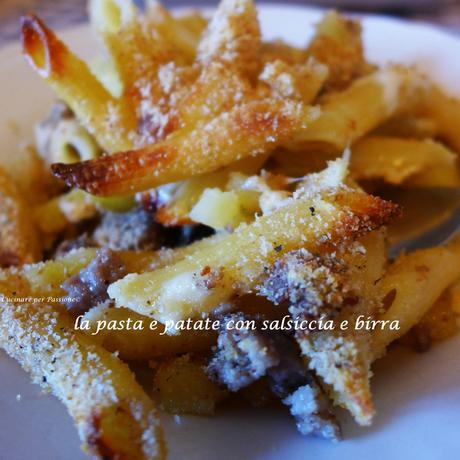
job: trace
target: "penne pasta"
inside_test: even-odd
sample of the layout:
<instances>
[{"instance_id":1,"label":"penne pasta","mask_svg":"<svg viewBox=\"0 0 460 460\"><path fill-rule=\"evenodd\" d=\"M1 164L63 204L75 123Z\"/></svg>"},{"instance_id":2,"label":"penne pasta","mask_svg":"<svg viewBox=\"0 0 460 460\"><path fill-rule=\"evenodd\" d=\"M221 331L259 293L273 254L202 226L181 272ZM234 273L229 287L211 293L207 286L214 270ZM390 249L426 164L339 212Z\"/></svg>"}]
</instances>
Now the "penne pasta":
<instances>
[{"instance_id":1,"label":"penne pasta","mask_svg":"<svg viewBox=\"0 0 460 460\"><path fill-rule=\"evenodd\" d=\"M460 113L460 102L459 100L449 96L438 87L432 85L424 96L424 100L418 111L419 116L426 117L434 123L438 136L459 153L460 150L460 138L456 121Z\"/></svg>"},{"instance_id":2,"label":"penne pasta","mask_svg":"<svg viewBox=\"0 0 460 460\"><path fill-rule=\"evenodd\" d=\"M230 110L243 99L252 98L253 91L248 79L235 70L233 66L229 64L216 61L212 61L203 67L198 78L191 87L189 92L180 102L178 109L178 116L182 126L193 126L200 122L211 120L216 116L223 112Z\"/></svg>"},{"instance_id":3,"label":"penne pasta","mask_svg":"<svg viewBox=\"0 0 460 460\"><path fill-rule=\"evenodd\" d=\"M438 130L435 121L429 118L406 113L389 119L373 131L372 135L404 138L417 139L435 138L438 134Z\"/></svg>"},{"instance_id":4,"label":"penne pasta","mask_svg":"<svg viewBox=\"0 0 460 460\"><path fill-rule=\"evenodd\" d=\"M193 15L188 14L184 16L180 20L176 18L164 7L157 0L147 0L146 5L145 18L149 28L154 30L162 37L163 41L178 50L177 54L183 58L186 62L193 62L196 56L196 52L201 36L205 29L207 22L198 14Z\"/></svg>"},{"instance_id":5,"label":"penne pasta","mask_svg":"<svg viewBox=\"0 0 460 460\"><path fill-rule=\"evenodd\" d=\"M283 253L303 247L315 252L322 245L344 239L357 237L383 225L399 212L396 206L359 192L348 190L340 191L326 199L319 194L300 196L270 214L260 217L253 224L239 226L234 233L224 237L209 246L207 250L162 269L140 275L129 275L110 286L108 290L110 297L116 301L116 305L129 308L141 314L155 318L162 322L178 320L209 313L221 303L229 300L232 296L249 292L255 287L266 266L270 266Z\"/></svg>"},{"instance_id":6,"label":"penne pasta","mask_svg":"<svg viewBox=\"0 0 460 460\"><path fill-rule=\"evenodd\" d=\"M220 61L237 66L239 71L248 75L252 75L257 71L260 64L259 55L261 43L261 34L255 6L251 0L222 0L208 25L198 46L197 57L199 62L207 63L215 61Z\"/></svg>"},{"instance_id":7,"label":"penne pasta","mask_svg":"<svg viewBox=\"0 0 460 460\"><path fill-rule=\"evenodd\" d=\"M147 459L165 459L165 447L157 413L153 403L138 384L128 367L112 354L94 344L86 336L74 331L71 317L60 309L47 304L10 303L2 301L0 305L0 346L26 370L30 372L33 381L54 394L65 404L76 425L85 450L96 458L105 458L109 455L114 458ZM21 295L27 297L27 286L22 286L14 276L5 278L2 273L0 288L1 295L7 297Z\"/></svg>"},{"instance_id":8,"label":"penne pasta","mask_svg":"<svg viewBox=\"0 0 460 460\"><path fill-rule=\"evenodd\" d=\"M440 247L421 250L405 255L401 255L389 268L381 283L381 288L384 306L386 310L378 319L385 321L399 320L399 329L381 328L374 330L372 347L374 359L378 358L384 354L388 345L405 334L413 326L418 323L423 316L447 288L460 278L460 264L458 263L460 255L460 247L458 239L444 247Z\"/></svg>"},{"instance_id":9,"label":"penne pasta","mask_svg":"<svg viewBox=\"0 0 460 460\"><path fill-rule=\"evenodd\" d=\"M410 186L441 187L458 187L460 183L460 175L456 160L456 155L440 143L430 140L403 139L394 137L370 136L364 138L353 144L350 166L352 176L358 181L378 179L390 184Z\"/></svg>"},{"instance_id":10,"label":"penne pasta","mask_svg":"<svg viewBox=\"0 0 460 460\"><path fill-rule=\"evenodd\" d=\"M165 333L164 326L160 324L155 327L151 326L151 319L138 314L128 309L110 307L106 305L101 305L93 308L84 315L80 322L88 321L91 328L83 332L91 336L92 340L111 352L118 352L121 359L133 361L149 360L164 356L169 356L186 353L197 353L209 351L216 341L216 332L211 330L183 330L180 334L172 335ZM123 328L119 328L120 324L127 324L128 319L133 323L142 322L143 330ZM119 329L108 328L111 323L116 324Z\"/></svg>"},{"instance_id":11,"label":"penne pasta","mask_svg":"<svg viewBox=\"0 0 460 460\"><path fill-rule=\"evenodd\" d=\"M413 71L407 68L397 67L388 67L357 80L344 91L331 94L321 106L321 115L305 129L300 130L288 147L309 152L313 148L320 148L335 152L340 152L383 122L398 113L412 108L416 102L424 85L423 78Z\"/></svg>"},{"instance_id":12,"label":"penne pasta","mask_svg":"<svg viewBox=\"0 0 460 460\"><path fill-rule=\"evenodd\" d=\"M375 414L370 388L371 362L370 344L372 339L371 332L364 330L356 330L353 324L360 315L375 316L380 308L380 288L378 282L384 274L386 261L384 232L372 232L360 240L363 250L335 255L343 259L347 267L348 281L344 290L344 304L341 312L335 319L335 330L322 330L310 332L296 331L296 338L309 366L322 380L335 404L348 410L360 425L369 425ZM349 326L343 330L338 325L347 320ZM351 308L346 306L348 297L348 303L351 295L354 304ZM322 306L327 309L327 302Z\"/></svg>"},{"instance_id":13,"label":"penne pasta","mask_svg":"<svg viewBox=\"0 0 460 460\"><path fill-rule=\"evenodd\" d=\"M283 41L278 39L279 40L267 41L262 41L260 52L262 65L264 64L278 60L280 60L290 65L304 64L307 61L308 57L305 49L288 44Z\"/></svg>"},{"instance_id":14,"label":"penne pasta","mask_svg":"<svg viewBox=\"0 0 460 460\"><path fill-rule=\"evenodd\" d=\"M81 248L70 252L60 258L23 266L21 270L21 275L27 282L33 294L39 297L53 297L58 298L65 295L65 291L61 288L61 284L87 266L96 256L97 248ZM130 273L140 273L155 270L206 250L221 239L224 235L215 235L188 245L174 249L161 249L157 251L123 251L117 253Z\"/></svg>"},{"instance_id":15,"label":"penne pasta","mask_svg":"<svg viewBox=\"0 0 460 460\"><path fill-rule=\"evenodd\" d=\"M198 42L207 26L208 22L207 18L199 11L190 11L185 13L180 13L175 16L176 23L180 24L183 28L187 30L189 34L191 34L197 42Z\"/></svg>"},{"instance_id":16,"label":"penne pasta","mask_svg":"<svg viewBox=\"0 0 460 460\"><path fill-rule=\"evenodd\" d=\"M217 170L222 167L239 160L272 151L276 146L288 141L300 130L304 129L318 117L318 110L290 101L268 99L248 102L236 106L230 111L217 116L213 120L195 125L193 129L184 128L175 132L164 141L137 151L130 151L104 157L91 161L68 165L58 163L53 165L53 172L70 186L76 186L96 195L128 194L187 178L199 174Z\"/></svg>"},{"instance_id":17,"label":"penne pasta","mask_svg":"<svg viewBox=\"0 0 460 460\"><path fill-rule=\"evenodd\" d=\"M0 168L0 267L18 266L27 263L31 263L40 259L42 250L37 232L38 228L32 216L32 211L20 193L16 185L6 172Z\"/></svg>"},{"instance_id":18,"label":"penne pasta","mask_svg":"<svg viewBox=\"0 0 460 460\"><path fill-rule=\"evenodd\" d=\"M259 80L264 83L270 88L270 92L272 96L282 98L288 97L299 100L306 104L313 103L323 86L328 75L328 68L315 60L314 58L310 58L305 64L290 65L282 60L277 60L266 63L259 76Z\"/></svg>"},{"instance_id":19,"label":"penne pasta","mask_svg":"<svg viewBox=\"0 0 460 460\"><path fill-rule=\"evenodd\" d=\"M34 132L39 157L28 148L29 167L5 152L5 173L0 168L0 268L0 320L0 345L44 388L62 400L76 424L85 452L98 459L163 460L166 451L155 405L136 381L133 372L145 382L148 376L161 409L176 414L212 415L217 405L233 392L256 405L278 400L291 412L301 433L336 440L342 435L333 406L347 410L359 425L369 425L376 415L370 387L371 367L393 341L419 344L419 350L458 331L460 266L460 239L390 259L398 234L409 248L417 226L437 223L454 203L460 180L457 155L460 145L457 125L460 105L413 67L398 65L373 66L366 59L360 22L331 11L310 29L312 40L301 48L280 41L264 42L253 0L222 0L210 21L196 12L175 16L155 0L145 0L143 9L137 0L89 0L90 22L105 46L105 56L89 65L79 58L37 17L29 13L21 19L23 55L60 99ZM387 230L386 226L402 215L402 206L369 194L371 189L405 203L405 219ZM157 251L140 250L165 245Z\"/></svg>"},{"instance_id":20,"label":"penne pasta","mask_svg":"<svg viewBox=\"0 0 460 460\"><path fill-rule=\"evenodd\" d=\"M147 15L141 16L131 0L120 1L114 0L92 0L89 5L90 18L108 50L122 84L123 90L121 98L134 111L139 111L138 116L147 115L142 112L141 103L160 109L159 104L160 99L168 97L157 75L161 66L171 61L180 60L173 43L167 41L164 35L165 27L158 28L163 22L159 15L166 17L161 6L157 5L155 14L149 9L152 20Z\"/></svg>"},{"instance_id":21,"label":"penne pasta","mask_svg":"<svg viewBox=\"0 0 460 460\"><path fill-rule=\"evenodd\" d=\"M51 86L61 99L67 103L87 130L95 137L102 148L109 152L130 148L132 144L128 138L128 134L134 127L132 118L127 110L104 87L89 70L88 66L68 49L40 19L32 15L26 15L21 18L23 52L28 62L41 77Z\"/></svg>"},{"instance_id":22,"label":"penne pasta","mask_svg":"<svg viewBox=\"0 0 460 460\"><path fill-rule=\"evenodd\" d=\"M324 15L321 21L317 24L315 34L308 46L306 52L308 56L311 56L328 67L329 73L325 85L328 90L338 90L346 88L352 81L367 74L372 70L372 66L367 63L364 56L364 49L361 37L361 26L360 22L344 17L335 11L330 11Z\"/></svg>"}]
</instances>

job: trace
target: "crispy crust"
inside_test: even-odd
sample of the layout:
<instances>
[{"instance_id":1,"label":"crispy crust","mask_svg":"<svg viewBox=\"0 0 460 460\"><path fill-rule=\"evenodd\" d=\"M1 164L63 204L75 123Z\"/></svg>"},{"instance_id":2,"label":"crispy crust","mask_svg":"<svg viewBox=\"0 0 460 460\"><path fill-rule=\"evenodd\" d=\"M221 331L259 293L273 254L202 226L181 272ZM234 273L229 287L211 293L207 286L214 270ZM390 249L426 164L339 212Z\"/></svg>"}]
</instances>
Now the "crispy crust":
<instances>
[{"instance_id":1,"label":"crispy crust","mask_svg":"<svg viewBox=\"0 0 460 460\"><path fill-rule=\"evenodd\" d=\"M370 252L360 243L340 245L338 249L332 248L319 258L305 252L300 251L289 253L281 258L274 266L263 286L261 293L276 301L288 300L289 304L289 312L293 318L312 319L334 319L335 330L296 331L296 338L309 366L321 379L335 403L349 410L359 424L368 425L375 414L369 385L371 357L370 347L371 337L368 331L355 331L352 326L342 331L336 326L346 319L350 326L360 314L375 316L380 305L380 291L375 282L376 277L381 276L381 270L377 269L373 258L379 258L378 253L384 248L374 249L378 242L373 238L365 243L370 246ZM358 210L362 198L356 197L346 201L352 206L354 201ZM373 221L378 222L380 212L376 212ZM369 205L365 204L364 209L369 210Z\"/></svg>"},{"instance_id":2,"label":"crispy crust","mask_svg":"<svg viewBox=\"0 0 460 460\"><path fill-rule=\"evenodd\" d=\"M242 72L254 73L258 68L260 59L261 33L255 6L251 0L221 0L217 10L204 33L198 47L198 60L204 63L217 60L238 65Z\"/></svg>"},{"instance_id":3,"label":"crispy crust","mask_svg":"<svg viewBox=\"0 0 460 460\"><path fill-rule=\"evenodd\" d=\"M303 354L307 357L310 368L318 374L326 385L330 395L336 404L349 410L359 425L369 425L375 413L370 390L369 380L371 375L370 370L370 362L369 345L365 336L357 336L350 334L342 335L336 332L320 331L313 334L296 333L296 337Z\"/></svg>"},{"instance_id":4,"label":"crispy crust","mask_svg":"<svg viewBox=\"0 0 460 460\"><path fill-rule=\"evenodd\" d=\"M3 301L0 305L0 345L9 355L17 360L26 371L30 372L33 381L54 394L65 404L76 425L85 450L96 458L123 459L163 459L166 453L158 417L152 402L137 383L129 368L116 357L92 342L89 338L74 331L71 317L60 308L45 304L9 303ZM27 295L27 283L15 272L0 279L0 292L5 296L14 296L16 290L23 295Z\"/></svg>"},{"instance_id":5,"label":"crispy crust","mask_svg":"<svg viewBox=\"0 0 460 460\"><path fill-rule=\"evenodd\" d=\"M343 192L339 191L335 196L335 202L339 205L344 206L345 214L340 224L333 229L331 240L337 243L344 239L348 239L352 237L356 239L372 231L390 223L402 216L402 207L399 205L387 200L361 192Z\"/></svg>"},{"instance_id":6,"label":"crispy crust","mask_svg":"<svg viewBox=\"0 0 460 460\"><path fill-rule=\"evenodd\" d=\"M182 319L209 312L220 303L228 301L232 296L251 292L258 285L266 267L271 265L286 252L304 247L311 252L340 249L361 236L391 221L399 211L398 206L347 187L338 187L294 198L284 206L270 214L264 215L251 224L239 227L235 232L209 244L205 250L194 253L193 257L184 259L155 271L138 275L132 274L109 286L109 294L117 304L162 321ZM213 270L220 270L222 277L211 289L205 287L206 278L201 275L203 268L208 266ZM317 206L315 215L310 214L312 205ZM341 196L335 197L336 192Z\"/></svg>"},{"instance_id":7,"label":"crispy crust","mask_svg":"<svg viewBox=\"0 0 460 460\"><path fill-rule=\"evenodd\" d=\"M41 253L36 227L32 225L29 217L32 211L30 210L28 205L20 194L13 180L0 168L0 267L18 266L27 263L31 263L40 259Z\"/></svg>"}]
</instances>

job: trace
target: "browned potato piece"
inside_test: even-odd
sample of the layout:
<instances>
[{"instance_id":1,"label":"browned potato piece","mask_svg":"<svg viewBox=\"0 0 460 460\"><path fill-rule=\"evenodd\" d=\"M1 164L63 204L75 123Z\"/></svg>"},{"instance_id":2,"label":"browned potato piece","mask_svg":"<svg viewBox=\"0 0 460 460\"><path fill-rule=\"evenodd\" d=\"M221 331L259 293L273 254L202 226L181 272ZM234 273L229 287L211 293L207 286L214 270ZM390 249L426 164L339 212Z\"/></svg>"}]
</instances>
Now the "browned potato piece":
<instances>
[{"instance_id":1,"label":"browned potato piece","mask_svg":"<svg viewBox=\"0 0 460 460\"><path fill-rule=\"evenodd\" d=\"M162 408L168 412L176 414L186 414L213 415L217 404L226 398L227 392L222 390L209 380L204 370L204 361L193 358L188 354L177 358L173 358L162 363L158 369L154 381L154 386L157 392Z\"/></svg>"},{"instance_id":2,"label":"browned potato piece","mask_svg":"<svg viewBox=\"0 0 460 460\"><path fill-rule=\"evenodd\" d=\"M218 171L199 175L180 182L174 185L168 200L164 203L160 200L161 192L161 188L154 191L146 192L147 201L153 197L156 202L156 212L155 216L157 221L166 226L184 225L193 223L189 213L200 198L206 188L224 188L229 179L230 173L236 171L249 174L253 174L257 172L265 161L266 157L260 154L259 156L246 158ZM165 186L171 189L172 184Z\"/></svg>"}]
</instances>

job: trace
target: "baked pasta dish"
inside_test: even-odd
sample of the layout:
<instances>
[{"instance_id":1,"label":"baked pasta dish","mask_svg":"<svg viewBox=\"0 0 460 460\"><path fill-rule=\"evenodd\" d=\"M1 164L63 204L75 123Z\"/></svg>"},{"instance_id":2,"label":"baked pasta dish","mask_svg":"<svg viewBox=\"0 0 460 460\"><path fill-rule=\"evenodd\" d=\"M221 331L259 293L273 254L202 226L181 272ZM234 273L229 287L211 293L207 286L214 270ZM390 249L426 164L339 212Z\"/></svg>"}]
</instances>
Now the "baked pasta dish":
<instances>
[{"instance_id":1,"label":"baked pasta dish","mask_svg":"<svg viewBox=\"0 0 460 460\"><path fill-rule=\"evenodd\" d=\"M365 59L360 22L329 11L315 27L313 38L302 48L279 41L263 42L256 10L251 0L222 0L210 19L198 13L175 15L150 0L142 13L128 0L90 0L90 21L105 47L100 60L83 62L39 17L29 13L21 19L23 55L33 71L55 91L56 102L35 128L35 141L20 179L4 163L0 178L0 344L41 386L64 402L88 454L99 459L164 459L167 452L158 413L211 415L236 399L252 406L278 404L291 414L299 433L338 441L342 436L335 409L344 408L358 425L370 425L376 416L370 386L372 365L394 341L421 351L457 332L460 312L460 238L453 238L444 245L388 255L401 221L417 213L421 203L403 206L399 199L415 191L459 188L460 104L412 66L393 65L379 67Z\"/></svg>"}]
</instances>

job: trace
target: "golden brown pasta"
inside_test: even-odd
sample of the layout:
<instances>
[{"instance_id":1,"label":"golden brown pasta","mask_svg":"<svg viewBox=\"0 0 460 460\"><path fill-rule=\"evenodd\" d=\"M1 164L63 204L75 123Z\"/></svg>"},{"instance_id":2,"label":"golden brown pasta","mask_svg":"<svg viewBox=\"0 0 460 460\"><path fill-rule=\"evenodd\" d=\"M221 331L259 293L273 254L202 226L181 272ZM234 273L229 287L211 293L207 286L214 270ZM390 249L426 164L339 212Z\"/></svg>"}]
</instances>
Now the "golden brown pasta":
<instances>
[{"instance_id":1,"label":"golden brown pasta","mask_svg":"<svg viewBox=\"0 0 460 460\"><path fill-rule=\"evenodd\" d=\"M335 320L336 325L346 320L350 326L343 331L337 326L333 331L321 330L312 333L297 331L296 336L302 352L306 356L309 367L314 370L324 383L330 396L336 404L348 410L360 425L369 425L375 413L370 388L370 367L372 362L370 348L372 336L370 331L355 329L354 324L359 315L374 317L380 306L380 287L378 282L383 275L385 268L385 244L384 231L370 233L359 241L365 250L346 253L340 255L348 266L348 289L355 295L353 308L344 307L341 313Z\"/></svg>"},{"instance_id":2,"label":"golden brown pasta","mask_svg":"<svg viewBox=\"0 0 460 460\"><path fill-rule=\"evenodd\" d=\"M364 55L364 49L361 37L361 26L360 22L344 17L335 11L330 11L324 15L322 19L316 27L316 32L307 49L307 55L312 56L320 62L326 65L329 70L329 74L326 83L327 90L336 90L345 88L355 79L361 77L371 71L372 67L366 61Z\"/></svg>"},{"instance_id":3,"label":"golden brown pasta","mask_svg":"<svg viewBox=\"0 0 460 460\"><path fill-rule=\"evenodd\" d=\"M54 186L35 160L22 179L20 164L8 159L6 169L14 172L13 180L0 170L0 264L13 266L0 272L0 345L32 375L33 380L58 396L66 405L88 453L100 459L163 459L166 451L156 409L121 359L130 361L141 378L149 374L162 408L169 412L211 415L230 390L249 385L243 392L257 403L279 399L289 407L302 433L334 438L340 434L331 405L345 408L361 426L370 424L375 414L370 387L371 365L393 341L408 333L440 338L454 334L460 275L460 238L440 247L420 250L388 260L386 225L401 215L401 206L363 191L373 189L406 202L416 186L438 206L439 187L448 187L450 203L460 180L456 151L460 151L457 123L460 102L447 96L414 67L370 65L365 59L360 22L330 11L317 25L310 43L301 48L279 42L263 43L256 9L252 0L222 0L210 22L193 12L177 18L154 0L146 0L143 12L130 0L89 0L90 21L106 47L104 60L91 67L76 56L36 15L22 17L22 40L25 59L63 101L60 112L47 117L37 138L40 153L55 175L71 189ZM97 248L83 248L60 255L75 236L78 243L103 230L131 239L147 227L131 216L140 214L154 229L148 243L175 245L215 231L213 235L181 247L117 252L113 261ZM256 321L243 334L227 332L227 315ZM416 203L406 214L413 227L423 207ZM67 291L82 299L90 299L71 309ZM404 221L393 229L408 230ZM431 212L423 199L424 216ZM51 259L38 262L42 252ZM30 197L20 193L37 189Z\"/></svg>"},{"instance_id":4,"label":"golden brown pasta","mask_svg":"<svg viewBox=\"0 0 460 460\"><path fill-rule=\"evenodd\" d=\"M68 165L62 164L53 164L53 170L56 175L65 180L68 185L83 188L90 193L102 195L127 194L187 178L187 177L215 170L241 159L271 151L277 146L291 139L295 133L306 127L317 118L318 110L291 101L267 100L247 102L236 106L231 110L216 117L211 121L197 124L193 129L184 128L173 133L166 140L140 150L124 152L90 161Z\"/></svg>"},{"instance_id":5,"label":"golden brown pasta","mask_svg":"<svg viewBox=\"0 0 460 460\"><path fill-rule=\"evenodd\" d=\"M387 302L386 311L378 319L386 321L399 320L400 329L394 330L388 328L378 329L373 332L373 343L372 348L375 359L384 354L387 346L392 342L403 335L420 320L446 288L460 278L460 264L458 263L460 255L460 247L458 239L445 247L440 247L421 250L405 255L401 255L389 268L381 283L381 289L383 294L384 306Z\"/></svg>"},{"instance_id":6,"label":"golden brown pasta","mask_svg":"<svg viewBox=\"0 0 460 460\"><path fill-rule=\"evenodd\" d=\"M165 458L165 447L157 413L152 402L138 384L128 367L113 355L92 342L84 335L73 331L73 323L69 315L59 308L45 303L26 303L17 300L13 303L3 300L0 305L0 346L21 364L23 368L31 373L32 379L46 390L51 391L65 404L76 425L85 450L96 458L106 458L159 459ZM19 296L28 297L29 293L26 283L13 275L6 276L1 274L0 291L4 297Z\"/></svg>"},{"instance_id":7,"label":"golden brown pasta","mask_svg":"<svg viewBox=\"0 0 460 460\"><path fill-rule=\"evenodd\" d=\"M460 101L452 97L450 97L438 87L433 85L424 95L424 99L418 111L419 115L428 119L434 122L438 136L440 137L454 149L458 152L460 151L460 138L458 128L456 121L459 117L460 111Z\"/></svg>"},{"instance_id":8,"label":"golden brown pasta","mask_svg":"<svg viewBox=\"0 0 460 460\"><path fill-rule=\"evenodd\" d=\"M261 42L261 34L255 6L251 0L222 0L208 25L198 46L198 61L204 63L215 61L220 61L237 66L240 72L252 75L259 68L259 54Z\"/></svg>"},{"instance_id":9,"label":"golden brown pasta","mask_svg":"<svg viewBox=\"0 0 460 460\"><path fill-rule=\"evenodd\" d=\"M460 183L460 175L457 163L457 156L441 144L431 140L403 139L394 137L370 136L364 138L353 144L350 166L352 176L358 181L363 180L381 179L386 183L398 185L403 183L407 186L443 187L458 187Z\"/></svg>"},{"instance_id":10,"label":"golden brown pasta","mask_svg":"<svg viewBox=\"0 0 460 460\"><path fill-rule=\"evenodd\" d=\"M311 57L306 63L291 65L279 59L265 64L259 76L259 80L267 85L270 89L271 96L285 98L287 97L299 100L306 104L312 104L321 90L328 75L328 68Z\"/></svg>"},{"instance_id":11,"label":"golden brown pasta","mask_svg":"<svg viewBox=\"0 0 460 460\"><path fill-rule=\"evenodd\" d=\"M216 332L211 330L185 330L176 335L164 334L164 326L160 324L155 328L150 326L152 320L125 308L116 308L103 305L92 308L84 316L81 321L89 321L91 329L83 331L90 335L93 341L109 351L118 352L122 360L139 361L152 359L163 356L170 356L185 353L196 353L209 351L216 340ZM143 323L143 330L129 329L125 328L117 330L108 328L111 321L118 326L125 324L130 319L133 325L136 321ZM98 332L98 320L100 322Z\"/></svg>"},{"instance_id":12,"label":"golden brown pasta","mask_svg":"<svg viewBox=\"0 0 460 460\"><path fill-rule=\"evenodd\" d=\"M398 213L398 207L357 191L339 189L336 195L322 198L321 193L300 195L272 213L261 217L252 224L239 226L234 233L222 238L193 256L159 270L141 275L130 275L110 286L108 292L119 306L124 306L144 315L153 317L163 322L174 321L207 313L236 294L248 292L255 287L266 266L272 264L282 253L302 247L313 250L325 244L367 233L387 222Z\"/></svg>"},{"instance_id":13,"label":"golden brown pasta","mask_svg":"<svg viewBox=\"0 0 460 460\"><path fill-rule=\"evenodd\" d=\"M74 111L80 121L90 133L94 135L100 145L109 152L131 147L131 143L128 138L128 132L133 129L133 121L128 112L103 86L90 71L87 65L70 51L40 19L32 15L27 15L22 17L22 37L23 51L29 63L36 71Z\"/></svg>"},{"instance_id":14,"label":"golden brown pasta","mask_svg":"<svg viewBox=\"0 0 460 460\"><path fill-rule=\"evenodd\" d=\"M31 209L20 193L16 185L6 172L0 169L0 267L15 266L34 262L40 259L42 249L39 242L38 228L33 217Z\"/></svg>"},{"instance_id":15,"label":"golden brown pasta","mask_svg":"<svg viewBox=\"0 0 460 460\"><path fill-rule=\"evenodd\" d=\"M399 112L412 108L424 86L423 78L413 71L407 68L397 67L390 67L381 69L370 75L354 81L348 88L341 92L331 94L321 106L321 115L304 129L298 132L292 143L286 146L309 152L313 148L319 148L338 153L377 126Z\"/></svg>"}]
</instances>

